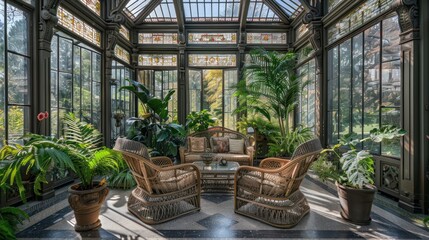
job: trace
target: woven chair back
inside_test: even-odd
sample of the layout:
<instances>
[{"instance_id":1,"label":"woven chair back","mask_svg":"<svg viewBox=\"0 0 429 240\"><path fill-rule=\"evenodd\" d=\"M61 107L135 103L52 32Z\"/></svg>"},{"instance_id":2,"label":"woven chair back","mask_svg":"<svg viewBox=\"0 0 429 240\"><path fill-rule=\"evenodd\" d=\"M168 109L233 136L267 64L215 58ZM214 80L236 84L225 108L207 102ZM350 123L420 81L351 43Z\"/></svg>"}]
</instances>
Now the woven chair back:
<instances>
[{"instance_id":1,"label":"woven chair back","mask_svg":"<svg viewBox=\"0 0 429 240\"><path fill-rule=\"evenodd\" d=\"M152 192L150 183L147 178L154 174L151 168L153 164L149 160L149 156L147 147L143 144L139 142L126 139L127 138L118 138L115 143L114 150L120 151L122 153L123 157L131 171L135 179L138 186L144 189L149 192Z\"/></svg>"}]
</instances>

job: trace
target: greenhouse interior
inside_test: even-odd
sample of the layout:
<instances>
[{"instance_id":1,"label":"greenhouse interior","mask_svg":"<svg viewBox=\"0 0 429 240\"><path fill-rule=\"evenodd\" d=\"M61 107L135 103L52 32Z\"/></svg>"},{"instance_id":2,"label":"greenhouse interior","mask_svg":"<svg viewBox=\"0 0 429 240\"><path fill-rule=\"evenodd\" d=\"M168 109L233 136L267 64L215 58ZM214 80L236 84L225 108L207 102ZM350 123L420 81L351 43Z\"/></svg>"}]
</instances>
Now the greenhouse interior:
<instances>
[{"instance_id":1,"label":"greenhouse interior","mask_svg":"<svg viewBox=\"0 0 429 240\"><path fill-rule=\"evenodd\" d=\"M429 32L419 31L429 28L429 1L423 0L0 0L0 239L233 239L237 238L350 239L429 239Z\"/></svg>"}]
</instances>

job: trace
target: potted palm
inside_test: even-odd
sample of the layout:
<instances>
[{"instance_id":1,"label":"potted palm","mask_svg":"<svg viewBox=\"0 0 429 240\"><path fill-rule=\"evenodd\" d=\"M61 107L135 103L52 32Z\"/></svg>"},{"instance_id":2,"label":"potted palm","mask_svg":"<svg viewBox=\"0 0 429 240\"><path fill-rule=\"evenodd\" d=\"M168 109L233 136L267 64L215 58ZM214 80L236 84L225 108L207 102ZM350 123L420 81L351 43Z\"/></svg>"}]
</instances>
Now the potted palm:
<instances>
[{"instance_id":1,"label":"potted palm","mask_svg":"<svg viewBox=\"0 0 429 240\"><path fill-rule=\"evenodd\" d=\"M271 142L269 156L275 156L286 157L290 156L298 145L314 137L310 129L302 127L292 129L290 125L292 116L295 109L299 102L299 97L302 90L309 82L304 82L295 74L296 70L296 54L292 52L284 54L273 51L268 51L260 48L250 51L250 60L245 63L244 70L243 80L238 83L234 95L238 97L239 105L235 112L236 114L246 113L262 117L269 122L274 121L278 127L278 132L270 135Z\"/></svg>"},{"instance_id":2,"label":"potted palm","mask_svg":"<svg viewBox=\"0 0 429 240\"><path fill-rule=\"evenodd\" d=\"M0 160L10 160L11 162L6 168L0 183L16 184L18 187L22 196L24 195L24 191L20 174L16 174L22 166L26 166L26 172L32 171L35 176L34 189L37 195L40 193L41 184L46 182L46 175L54 166L62 169L66 169L72 171L80 181L69 188L69 202L71 207L74 211L76 220L75 231L84 231L96 229L100 227L99 214L101 206L105 199L108 193L107 184L105 180L96 181L96 177L102 176L107 176L116 170L118 166L117 162L121 159L120 155L114 151L104 147L100 147L102 142L102 135L91 125L80 121L72 114L67 114L64 119L64 137L59 139L33 134L26 136L26 140L24 145L16 144L9 144L0 149Z\"/></svg>"},{"instance_id":3,"label":"potted palm","mask_svg":"<svg viewBox=\"0 0 429 240\"><path fill-rule=\"evenodd\" d=\"M322 159L332 161L338 164L325 164L326 168L322 169L324 173L331 173L324 176L333 177L336 181L336 185L340 202L341 210L340 214L344 219L359 225L365 225L369 224L371 220L370 216L374 195L377 189L374 185L374 159L369 150L359 150L357 146L361 143L368 142L379 143L385 140L389 140L403 136L406 132L399 128L392 126L385 126L380 128L371 130L368 137L362 139L358 139L355 133L346 134L336 145L329 149L322 150Z\"/></svg>"}]
</instances>

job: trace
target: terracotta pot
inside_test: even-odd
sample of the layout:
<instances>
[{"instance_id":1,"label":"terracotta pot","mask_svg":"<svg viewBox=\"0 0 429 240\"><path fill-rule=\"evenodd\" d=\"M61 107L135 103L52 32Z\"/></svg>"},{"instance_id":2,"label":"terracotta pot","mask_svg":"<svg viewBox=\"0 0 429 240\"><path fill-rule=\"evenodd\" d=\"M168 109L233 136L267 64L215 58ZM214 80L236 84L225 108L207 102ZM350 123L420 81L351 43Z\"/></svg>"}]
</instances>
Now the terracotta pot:
<instances>
[{"instance_id":1,"label":"terracotta pot","mask_svg":"<svg viewBox=\"0 0 429 240\"><path fill-rule=\"evenodd\" d=\"M100 210L101 206L104 202L109 191L106 183L101 186L97 186L99 182L95 182L96 188L88 190L77 190L80 183L70 186L68 190L70 194L68 200L71 207L74 211L76 221L75 230L78 231L86 231L93 230L97 229L101 227L101 223L99 219Z\"/></svg>"},{"instance_id":2,"label":"terracotta pot","mask_svg":"<svg viewBox=\"0 0 429 240\"><path fill-rule=\"evenodd\" d=\"M366 225L370 224L371 220L370 215L374 197L376 190L376 186L370 185L363 189L357 189L344 186L336 182L337 189L340 202L341 210L341 214L342 218L353 223L360 225Z\"/></svg>"}]
</instances>

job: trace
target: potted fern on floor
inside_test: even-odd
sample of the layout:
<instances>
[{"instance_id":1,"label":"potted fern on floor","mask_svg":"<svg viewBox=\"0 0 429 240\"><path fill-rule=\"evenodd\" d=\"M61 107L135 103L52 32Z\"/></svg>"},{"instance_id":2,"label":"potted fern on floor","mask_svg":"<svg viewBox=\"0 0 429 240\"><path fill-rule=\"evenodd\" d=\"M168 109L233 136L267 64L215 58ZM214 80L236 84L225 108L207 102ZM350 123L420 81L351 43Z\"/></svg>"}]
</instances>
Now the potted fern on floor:
<instances>
[{"instance_id":1,"label":"potted fern on floor","mask_svg":"<svg viewBox=\"0 0 429 240\"><path fill-rule=\"evenodd\" d=\"M24 191L20 174L16 174L22 166L27 166L27 172L31 170L36 175L34 189L37 195L40 190L41 183L46 182L46 174L55 166L61 169L67 169L73 172L80 181L69 188L69 202L71 207L74 211L76 220L75 231L85 231L97 229L101 226L99 219L100 208L108 193L107 184L104 178L100 181L96 181L96 177L104 177L109 175L117 169L121 156L113 150L104 147L100 147L102 142L102 135L91 125L80 121L72 114L67 114L64 119L64 137L59 139L32 134L28 135L24 145L16 144L5 145L0 151L0 160L11 160L11 161L1 179L2 183L16 184L20 190L20 194L23 195Z\"/></svg>"},{"instance_id":2,"label":"potted fern on floor","mask_svg":"<svg viewBox=\"0 0 429 240\"><path fill-rule=\"evenodd\" d=\"M361 143L368 142L379 143L385 140L398 138L404 135L405 131L399 128L392 126L386 126L379 129L372 129L368 137L361 139L356 139L357 135L353 133L348 134L343 137L338 144L329 149L322 150L322 161L330 160L339 164L326 164L325 172L336 180L336 185L341 208L341 216L346 220L359 225L365 225L369 224L371 220L370 216L373 200L377 189L374 185L374 159L372 154L367 150L359 150L357 146ZM339 169L331 169L336 167Z\"/></svg>"}]
</instances>

